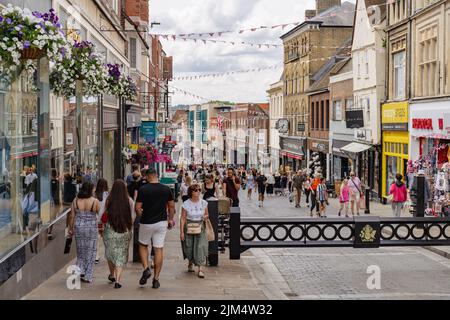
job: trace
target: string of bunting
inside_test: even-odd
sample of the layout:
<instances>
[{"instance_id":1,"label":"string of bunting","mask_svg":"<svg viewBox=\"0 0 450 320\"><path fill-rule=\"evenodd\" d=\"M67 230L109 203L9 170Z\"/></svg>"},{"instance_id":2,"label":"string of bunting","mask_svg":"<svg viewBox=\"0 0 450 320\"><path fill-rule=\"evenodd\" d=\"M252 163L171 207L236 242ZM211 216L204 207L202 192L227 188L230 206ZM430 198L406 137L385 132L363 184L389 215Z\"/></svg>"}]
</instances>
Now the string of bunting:
<instances>
[{"instance_id":1,"label":"string of bunting","mask_svg":"<svg viewBox=\"0 0 450 320\"><path fill-rule=\"evenodd\" d=\"M194 37L199 38L208 37L212 38L217 36L220 37L226 34L235 33L240 34L247 32L255 32L261 30L271 30L279 28L282 30L289 26L298 26L305 21L298 21L294 22L267 26L261 26L241 29L232 31L228 30L220 31L209 32L195 33L173 34L155 34L151 33L151 35L156 36L162 37L166 39L172 38L180 38L185 39ZM396 0L388 0L385 4L372 5L368 8L387 6L396 2ZM367 11L368 9L345 10L339 12L343 13L354 13L358 11ZM321 15L322 18L338 16L335 12L331 12L325 15Z\"/></svg>"}]
</instances>

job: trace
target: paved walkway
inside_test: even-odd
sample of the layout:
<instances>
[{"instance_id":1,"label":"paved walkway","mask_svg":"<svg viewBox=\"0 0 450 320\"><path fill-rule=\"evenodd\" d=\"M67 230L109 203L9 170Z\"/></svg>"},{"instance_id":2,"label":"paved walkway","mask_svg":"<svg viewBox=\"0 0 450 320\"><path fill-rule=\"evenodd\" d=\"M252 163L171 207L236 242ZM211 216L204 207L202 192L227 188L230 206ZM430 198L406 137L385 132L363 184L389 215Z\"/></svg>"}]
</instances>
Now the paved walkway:
<instances>
[{"instance_id":1,"label":"paved walkway","mask_svg":"<svg viewBox=\"0 0 450 320\"><path fill-rule=\"evenodd\" d=\"M144 287L140 287L138 283L142 270L141 265L136 263L129 263L124 273L121 290L114 289L107 279L108 269L104 258L95 267L93 284L82 283L82 290L69 290L66 286L66 267L75 264L75 260L70 263L47 281L25 297L25 299L159 299L163 300L178 299L192 299L196 300L213 299L221 300L226 299L247 300L317 298L302 295L292 283L293 280L288 277L283 263L279 264L275 257L270 252L284 255L285 251L253 249L249 250L242 255L240 260L229 261L227 252L219 255L219 267L207 267L205 271L206 279L200 279L194 274L187 272L187 264L182 259L179 237L179 228L167 232L164 266L160 277L161 287L157 290L151 288L151 281ZM253 195L253 201L246 200L246 191L240 191L242 216L261 217L309 217L309 210L302 199L302 208L297 208L284 197L276 197L268 198L263 208L259 208L257 198ZM371 215L386 216L392 216L390 206L372 201L371 207ZM330 199L330 206L327 213L327 217L337 217L339 205L337 199ZM437 247L443 257L443 247ZM347 249L346 254L352 253L352 249ZM336 249L335 254L342 255L340 251ZM100 246L101 254L103 254L103 245ZM348 298L343 295L334 298ZM298 261L293 264L297 267Z\"/></svg>"},{"instance_id":2,"label":"paved walkway","mask_svg":"<svg viewBox=\"0 0 450 320\"><path fill-rule=\"evenodd\" d=\"M160 277L161 288L157 289L151 288L151 278L145 287L141 287L138 283L142 273L142 266L138 263L129 263L124 272L121 289L114 289L107 279L109 272L106 261L102 258L99 264L94 267L94 282L91 284L81 283L81 290L68 290L66 284L66 280L69 275L66 272L67 267L76 263L74 260L44 283L27 295L24 299L142 299L163 300L180 299L198 300L211 299L221 300L225 299L234 300L245 300L249 299L264 300L268 298L255 282L244 260L232 261L228 260L228 252L219 256L219 267L205 267L205 279L199 279L195 273L187 273L187 262L183 261L179 237L179 229L175 228L167 233L164 264ZM103 257L104 248L102 243L100 250ZM247 252L247 256L252 254Z\"/></svg>"}]
</instances>

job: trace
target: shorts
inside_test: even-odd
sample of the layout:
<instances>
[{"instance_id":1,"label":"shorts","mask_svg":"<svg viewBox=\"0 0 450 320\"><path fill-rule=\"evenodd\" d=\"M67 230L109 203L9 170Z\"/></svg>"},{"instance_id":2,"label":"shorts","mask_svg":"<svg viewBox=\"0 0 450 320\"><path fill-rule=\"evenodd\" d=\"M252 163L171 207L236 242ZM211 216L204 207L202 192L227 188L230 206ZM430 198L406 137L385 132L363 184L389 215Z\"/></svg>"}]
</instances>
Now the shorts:
<instances>
[{"instance_id":1,"label":"shorts","mask_svg":"<svg viewBox=\"0 0 450 320\"><path fill-rule=\"evenodd\" d=\"M357 201L357 203L360 199L360 194L358 193L353 193L355 194L351 194L350 197L350 201Z\"/></svg>"},{"instance_id":2,"label":"shorts","mask_svg":"<svg viewBox=\"0 0 450 320\"><path fill-rule=\"evenodd\" d=\"M167 221L163 221L153 224L140 224L139 229L139 243L146 246L151 245L156 248L164 248L165 237L167 232L168 225Z\"/></svg>"}]
</instances>

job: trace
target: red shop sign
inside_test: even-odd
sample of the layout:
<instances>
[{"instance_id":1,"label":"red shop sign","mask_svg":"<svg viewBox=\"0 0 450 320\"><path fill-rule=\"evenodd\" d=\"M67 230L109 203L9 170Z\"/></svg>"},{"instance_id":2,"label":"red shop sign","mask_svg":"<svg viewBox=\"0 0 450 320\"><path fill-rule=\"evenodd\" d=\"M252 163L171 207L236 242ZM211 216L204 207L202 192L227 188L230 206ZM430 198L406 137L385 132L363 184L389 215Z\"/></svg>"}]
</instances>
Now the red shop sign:
<instances>
[{"instance_id":1,"label":"red shop sign","mask_svg":"<svg viewBox=\"0 0 450 320\"><path fill-rule=\"evenodd\" d=\"M426 119L412 119L412 125L414 129L418 129L433 130L433 126L432 119L428 119L424 118Z\"/></svg>"}]
</instances>

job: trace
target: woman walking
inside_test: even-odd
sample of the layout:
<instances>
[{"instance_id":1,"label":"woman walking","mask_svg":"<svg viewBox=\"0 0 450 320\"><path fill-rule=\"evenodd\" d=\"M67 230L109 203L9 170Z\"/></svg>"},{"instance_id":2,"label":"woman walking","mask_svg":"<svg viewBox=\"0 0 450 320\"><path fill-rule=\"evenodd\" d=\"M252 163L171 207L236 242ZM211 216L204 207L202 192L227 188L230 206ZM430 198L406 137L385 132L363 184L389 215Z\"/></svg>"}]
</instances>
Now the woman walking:
<instances>
[{"instance_id":1,"label":"woman walking","mask_svg":"<svg viewBox=\"0 0 450 320\"><path fill-rule=\"evenodd\" d=\"M189 199L188 194L188 190L192 183L192 178L189 176L187 176L186 175L185 180L182 184L180 188L180 192L183 203L184 202Z\"/></svg>"},{"instance_id":2,"label":"woman walking","mask_svg":"<svg viewBox=\"0 0 450 320\"><path fill-rule=\"evenodd\" d=\"M394 217L399 217L401 216L401 212L407 199L407 192L406 185L402 182L403 176L400 174L396 174L395 179L397 180L391 184L390 188L389 195L392 196L392 210Z\"/></svg>"},{"instance_id":3,"label":"woman walking","mask_svg":"<svg viewBox=\"0 0 450 320\"><path fill-rule=\"evenodd\" d=\"M362 185L360 179L356 176L354 172L351 172L349 182L348 181L350 200L350 205L352 214L354 217L354 213L355 205L356 203L356 212L359 217L360 213L359 215L360 205L360 201L362 193Z\"/></svg>"},{"instance_id":4,"label":"woman walking","mask_svg":"<svg viewBox=\"0 0 450 320\"><path fill-rule=\"evenodd\" d=\"M98 218L98 229L99 231L98 236L99 238L97 242L97 246L95 264L98 264L100 260L98 247L100 238L103 234L103 223L101 222L102 214L103 216L106 200L108 196L108 184L106 180L102 178L101 177L98 181L95 191L95 198L100 202L100 206Z\"/></svg>"},{"instance_id":5,"label":"woman walking","mask_svg":"<svg viewBox=\"0 0 450 320\"><path fill-rule=\"evenodd\" d=\"M209 198L213 197L214 198L218 198L219 193L218 191L218 187L215 182L212 174L207 174L205 177L205 182L203 185L203 189L202 191L204 195L203 194L203 199L206 200Z\"/></svg>"},{"instance_id":6,"label":"woman walking","mask_svg":"<svg viewBox=\"0 0 450 320\"><path fill-rule=\"evenodd\" d=\"M309 207L309 200L311 193L311 180L309 176L310 175L306 175L305 180L303 182L303 189L305 194L307 207Z\"/></svg>"},{"instance_id":7,"label":"woman walking","mask_svg":"<svg viewBox=\"0 0 450 320\"><path fill-rule=\"evenodd\" d=\"M248 174L247 181L247 194L248 200L251 200L252 196L252 190L254 189L255 185L255 177L252 171Z\"/></svg>"},{"instance_id":8,"label":"woman walking","mask_svg":"<svg viewBox=\"0 0 450 320\"><path fill-rule=\"evenodd\" d=\"M273 174L272 173L268 173L270 174L267 177L267 193L268 197L272 197L274 192L275 178Z\"/></svg>"},{"instance_id":9,"label":"woman walking","mask_svg":"<svg viewBox=\"0 0 450 320\"><path fill-rule=\"evenodd\" d=\"M106 201L105 209L105 213L102 220L105 224L104 238L105 250L105 254L110 272L108 278L111 282L115 283L114 288L118 289L122 287L120 283L124 266L128 261L128 251L131 238L131 232L135 217L134 208L134 202L129 195L127 190L126 183L122 180L116 180L113 185L111 192Z\"/></svg>"},{"instance_id":10,"label":"woman walking","mask_svg":"<svg viewBox=\"0 0 450 320\"><path fill-rule=\"evenodd\" d=\"M350 195L349 194L348 180L347 179L343 179L342 183L341 183L339 200L340 204L340 209L338 213L338 216L341 216L341 212L344 208L345 210L345 216L348 217L348 211Z\"/></svg>"},{"instance_id":11,"label":"woman walking","mask_svg":"<svg viewBox=\"0 0 450 320\"><path fill-rule=\"evenodd\" d=\"M328 193L326 184L326 180L323 176L320 180L320 183L317 188L317 202L319 205L319 213L318 217L325 218L326 218L326 208L328 204Z\"/></svg>"},{"instance_id":12,"label":"woman walking","mask_svg":"<svg viewBox=\"0 0 450 320\"><path fill-rule=\"evenodd\" d=\"M182 208L180 228L180 238L182 242L183 255L189 261L188 268L188 272L195 272L194 265L197 267L197 274L199 278L205 278L203 267L206 262L206 258L208 254L208 243L205 222L209 218L208 211L208 204L205 200L201 199L201 189L199 185L195 184L188 188L188 199L183 203Z\"/></svg>"},{"instance_id":13,"label":"woman walking","mask_svg":"<svg viewBox=\"0 0 450 320\"><path fill-rule=\"evenodd\" d=\"M97 215L99 211L99 201L93 197L94 185L90 182L87 181L83 183L79 192L72 204L72 209L69 215L68 228L69 236L75 235L77 251L77 265L81 273L81 281L91 283L93 280L93 267L96 255L96 251L98 238L98 226Z\"/></svg>"}]
</instances>

